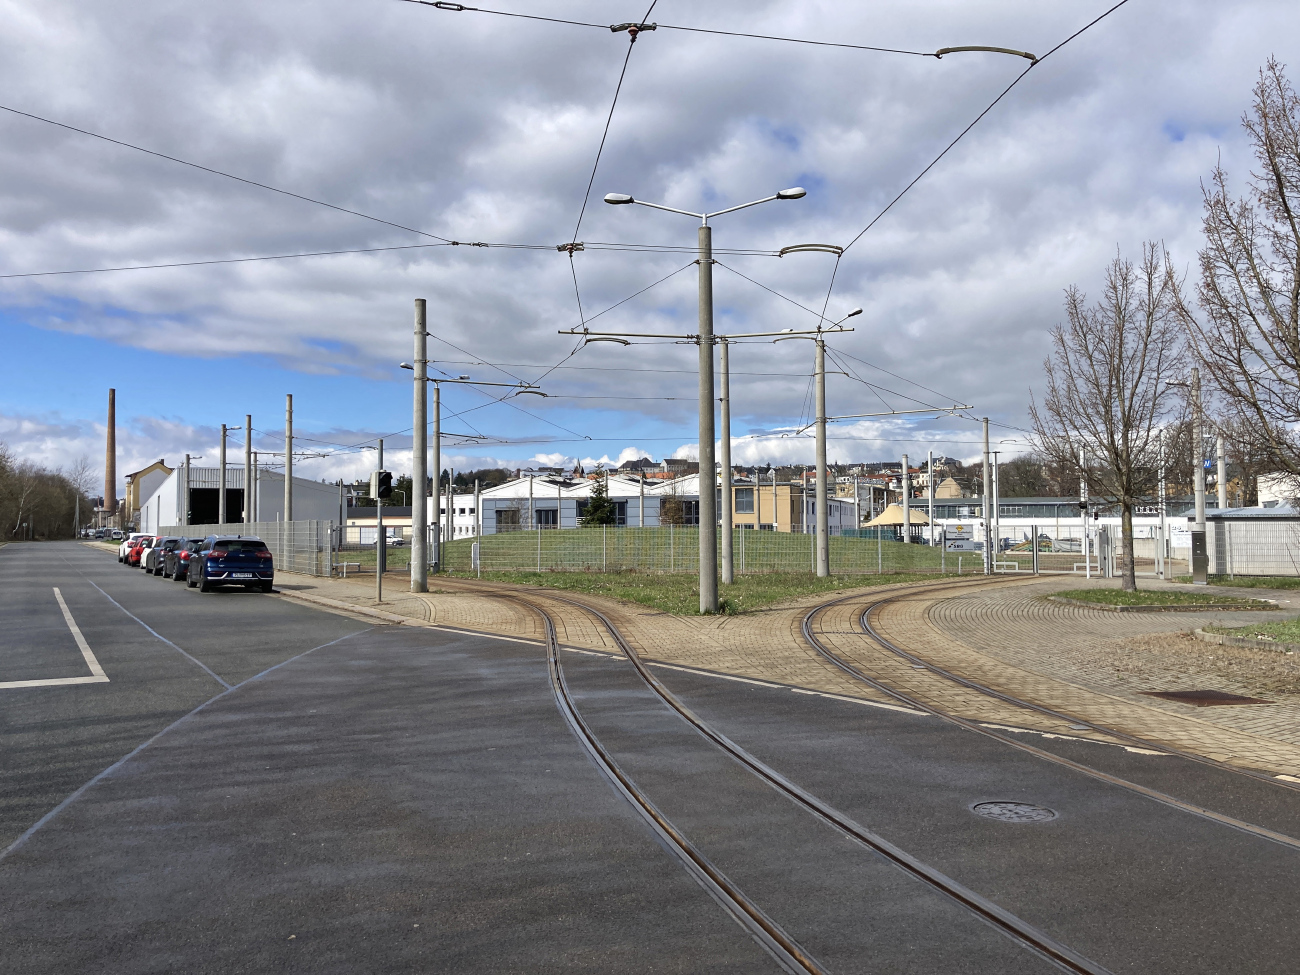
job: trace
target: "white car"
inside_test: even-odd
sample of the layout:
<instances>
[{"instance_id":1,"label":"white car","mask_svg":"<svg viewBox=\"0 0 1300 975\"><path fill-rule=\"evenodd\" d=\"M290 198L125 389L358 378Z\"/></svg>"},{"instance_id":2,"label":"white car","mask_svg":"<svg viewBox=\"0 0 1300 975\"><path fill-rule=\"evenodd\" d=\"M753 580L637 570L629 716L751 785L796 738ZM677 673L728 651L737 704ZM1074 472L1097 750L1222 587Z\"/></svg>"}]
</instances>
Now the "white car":
<instances>
[{"instance_id":1,"label":"white car","mask_svg":"<svg viewBox=\"0 0 1300 975\"><path fill-rule=\"evenodd\" d=\"M137 539L148 533L137 532L129 534L119 547L118 558L119 563L124 563L126 559L128 551L134 544Z\"/></svg>"}]
</instances>

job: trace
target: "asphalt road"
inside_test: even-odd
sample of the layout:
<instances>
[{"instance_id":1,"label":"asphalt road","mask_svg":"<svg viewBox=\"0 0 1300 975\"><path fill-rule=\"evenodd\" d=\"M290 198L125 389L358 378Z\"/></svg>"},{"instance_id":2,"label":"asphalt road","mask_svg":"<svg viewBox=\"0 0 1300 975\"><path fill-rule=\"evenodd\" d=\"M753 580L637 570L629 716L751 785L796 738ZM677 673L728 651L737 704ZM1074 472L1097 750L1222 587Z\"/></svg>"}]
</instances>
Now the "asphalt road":
<instances>
[{"instance_id":1,"label":"asphalt road","mask_svg":"<svg viewBox=\"0 0 1300 975\"><path fill-rule=\"evenodd\" d=\"M540 645L408 626L374 626L263 594L199 592L119 566L111 556L78 544L26 544L0 548L0 851L0 968L5 972L776 972L776 965L667 854L589 760L556 711ZM1300 854L1074 775L931 718L666 669L659 675L721 731L861 823L1116 972L1294 972ZM624 661L565 651L564 665L581 711L621 765L707 856L832 972L1047 972L1055 969L949 900L814 821L719 752L656 701ZM969 807L990 798L1034 801L1059 813L1051 822L1010 824L978 818ZM1299 796L1234 792L1234 814L1291 823ZM108 682L15 687L15 681L85 679L93 673L53 591L57 588ZM1195 784L1206 804L1233 785L1209 775ZM1108 762L1171 762L1114 751Z\"/></svg>"}]
</instances>

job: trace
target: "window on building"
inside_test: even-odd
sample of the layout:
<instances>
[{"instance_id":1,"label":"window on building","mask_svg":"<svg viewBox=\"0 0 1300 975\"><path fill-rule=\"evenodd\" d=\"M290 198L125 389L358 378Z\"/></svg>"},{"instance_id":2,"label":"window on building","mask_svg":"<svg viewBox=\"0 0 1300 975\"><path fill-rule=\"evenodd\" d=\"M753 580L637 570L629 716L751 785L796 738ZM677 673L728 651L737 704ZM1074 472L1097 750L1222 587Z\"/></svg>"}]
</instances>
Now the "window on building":
<instances>
[{"instance_id":1,"label":"window on building","mask_svg":"<svg viewBox=\"0 0 1300 975\"><path fill-rule=\"evenodd\" d=\"M754 488L735 488L735 513L740 514L754 514Z\"/></svg>"}]
</instances>

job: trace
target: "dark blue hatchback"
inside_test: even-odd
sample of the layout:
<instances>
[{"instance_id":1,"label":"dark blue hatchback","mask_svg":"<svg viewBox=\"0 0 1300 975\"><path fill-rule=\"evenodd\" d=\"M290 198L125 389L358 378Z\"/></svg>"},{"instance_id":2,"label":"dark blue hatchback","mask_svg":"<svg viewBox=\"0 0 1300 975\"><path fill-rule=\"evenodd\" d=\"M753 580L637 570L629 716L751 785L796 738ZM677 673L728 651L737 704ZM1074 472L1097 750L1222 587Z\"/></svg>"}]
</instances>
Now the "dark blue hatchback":
<instances>
[{"instance_id":1,"label":"dark blue hatchback","mask_svg":"<svg viewBox=\"0 0 1300 975\"><path fill-rule=\"evenodd\" d=\"M274 575L273 555L263 541L255 536L213 536L206 538L189 560L187 582L190 588L198 587L201 592L209 592L220 586L241 585L250 590L272 591Z\"/></svg>"}]
</instances>

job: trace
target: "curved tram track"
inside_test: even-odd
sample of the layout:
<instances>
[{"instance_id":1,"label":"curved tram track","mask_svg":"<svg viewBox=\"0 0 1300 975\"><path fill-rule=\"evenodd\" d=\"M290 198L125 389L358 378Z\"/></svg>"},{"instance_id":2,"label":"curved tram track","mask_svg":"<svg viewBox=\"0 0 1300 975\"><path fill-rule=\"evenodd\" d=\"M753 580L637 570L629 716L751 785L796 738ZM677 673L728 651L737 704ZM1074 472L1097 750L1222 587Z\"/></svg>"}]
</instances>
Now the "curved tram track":
<instances>
[{"instance_id":1,"label":"curved tram track","mask_svg":"<svg viewBox=\"0 0 1300 975\"><path fill-rule=\"evenodd\" d=\"M607 615L581 602L549 594L543 598L587 613L605 629L648 688L692 728L797 806L846 836L881 855L903 871L961 906L1027 949L1062 970L1091 975L1107 975L1109 971L861 825L771 768L700 718L656 678ZM617 790L625 797L696 879L724 906L787 971L820 973L825 971L804 947L798 944L706 859L654 805L647 795L626 775L580 714L564 676L554 616L539 600L493 587L496 594L532 608L543 620L552 686L561 712L580 741Z\"/></svg>"},{"instance_id":2,"label":"curved tram track","mask_svg":"<svg viewBox=\"0 0 1300 975\"><path fill-rule=\"evenodd\" d=\"M802 635L811 648L840 671L903 704L953 723L964 729L1001 742L1034 756L1191 814L1299 851L1300 839L1228 816L1027 743L1009 734L937 707L929 702L891 686L830 649L816 634L816 619L827 610L863 598L856 595L832 600L817 606L804 615L801 625ZM912 588L873 600L856 616L863 635L888 652L947 681L1027 711L1080 725L1116 740L1243 775L1294 791L1300 791L1299 787L1265 774L1187 752L1113 729L1101 724L1030 702L963 677L927 661L898 646L879 633L871 623L871 615L890 603L908 597L954 587L950 583Z\"/></svg>"}]
</instances>

